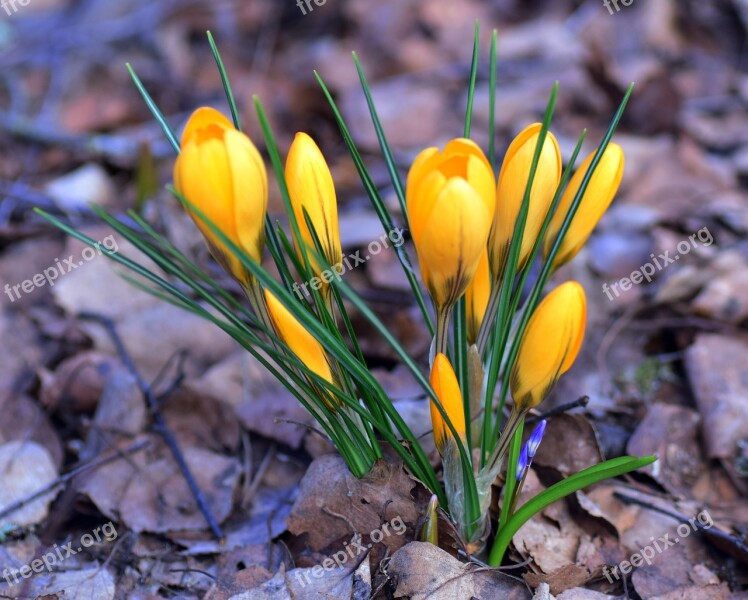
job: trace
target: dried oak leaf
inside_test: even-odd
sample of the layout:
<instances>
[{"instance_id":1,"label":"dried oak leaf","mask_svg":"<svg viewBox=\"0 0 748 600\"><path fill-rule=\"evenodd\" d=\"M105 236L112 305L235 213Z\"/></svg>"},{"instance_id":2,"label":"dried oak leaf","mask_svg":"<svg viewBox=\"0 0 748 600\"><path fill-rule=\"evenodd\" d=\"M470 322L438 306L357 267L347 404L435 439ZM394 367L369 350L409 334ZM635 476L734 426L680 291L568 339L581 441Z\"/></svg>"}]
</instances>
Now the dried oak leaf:
<instances>
[{"instance_id":1,"label":"dried oak leaf","mask_svg":"<svg viewBox=\"0 0 748 600\"><path fill-rule=\"evenodd\" d=\"M530 594L525 584L495 569L479 568L469 564L462 563L443 550L432 544L423 542L412 542L403 547L394 554L388 566L388 573L396 583L395 598L409 598L413 600L446 600L463 599L490 600L497 598L509 600L530 598Z\"/></svg>"},{"instance_id":2,"label":"dried oak leaf","mask_svg":"<svg viewBox=\"0 0 748 600\"><path fill-rule=\"evenodd\" d=\"M399 517L403 524L413 527L425 506L426 494L418 494L414 490L419 484L406 473L400 460L393 457L378 461L369 473L359 480L351 474L342 458L337 453L319 457L313 461L300 484L299 496L287 521L289 531L295 535L308 534L308 544L316 552L339 540L359 533L367 544L370 532L378 531L382 525ZM381 540L391 551L398 550L405 542L403 535L397 535L391 527ZM414 494L425 504L419 508L414 498Z\"/></svg>"}]
</instances>

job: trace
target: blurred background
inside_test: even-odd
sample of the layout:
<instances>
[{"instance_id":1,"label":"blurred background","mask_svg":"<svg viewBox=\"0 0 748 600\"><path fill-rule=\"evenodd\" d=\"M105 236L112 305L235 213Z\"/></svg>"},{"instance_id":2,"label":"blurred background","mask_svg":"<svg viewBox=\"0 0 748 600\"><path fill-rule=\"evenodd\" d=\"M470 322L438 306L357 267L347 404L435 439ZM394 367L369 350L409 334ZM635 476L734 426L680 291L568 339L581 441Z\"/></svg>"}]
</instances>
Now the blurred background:
<instances>
[{"instance_id":1,"label":"blurred background","mask_svg":"<svg viewBox=\"0 0 748 600\"><path fill-rule=\"evenodd\" d=\"M108 234L88 208L91 202L118 214L134 208L217 277L199 234L163 187L172 181L173 153L124 67L129 62L177 132L195 108L207 104L229 112L205 31L212 30L228 70L246 131L262 147L252 96L259 96L275 130L282 156L298 130L312 134L328 158L338 190L344 247L353 252L383 234L314 75L315 69L331 90L376 181L393 210L397 206L350 53L357 52L403 175L419 150L462 135L474 26L478 18L483 33L472 132L484 149L494 134L500 158L514 135L541 117L554 81L561 84L553 127L567 161L580 132L589 129L584 154L594 149L631 81L637 86L615 139L627 153L622 189L585 250L558 275L582 281L589 297L589 328L581 360L557 388L549 407L589 395L585 419L557 420L557 439L585 439L584 450L559 466L569 443L551 447L537 462L560 473L585 464L589 454L658 453L661 460L648 474L658 500L674 512L690 516L707 505L730 539L707 575L693 576L694 565L707 564L712 546L673 551L667 566L637 570L633 580L639 598L656 598L675 588L688 589L691 598L728 598L745 584L746 477L748 473L748 341L748 195L748 1L742 0L535 0L299 0L159 0L0 0L0 287L0 468L3 444L33 439L45 450L52 479L115 444L112 437L94 438L110 426L125 427L129 443L147 427L145 408L112 389L112 375L123 368L105 329L75 316L87 312L105 316L117 326L137 366L149 381L175 367L169 359L184 350L184 387L164 408L181 443L201 456L206 473L231 471L230 483L209 494L225 519L240 505L259 523L273 522L269 530L248 532L241 548L265 544L285 532L284 522L310 459L329 450L325 443L290 421L306 421L305 413L236 347L208 325L135 291L101 258L27 293L6 292L66 256L81 256L82 247L52 229L33 209L40 206L103 240ZM200 516L170 524L160 513L139 520L122 503L127 496L115 479L100 481L95 476L66 488L49 511L30 519L40 537L26 548L27 558L46 543L114 517L131 534L127 552L108 563L119 590L139 587L125 575L133 562L153 560L141 545L157 543L141 533L201 529ZM430 342L393 252L385 252L348 276L413 354L425 364ZM389 348L377 336L362 337L367 358L419 431L428 431L427 408ZM581 555L582 534L560 526L565 550L545 554L538 540L515 541L517 559L533 558L535 575L566 589L549 575L570 564L586 564L588 580L603 561ZM633 548L668 530L673 520L647 521L626 511L610 489L593 497L622 547ZM488 131L488 49L493 28L500 32L496 131ZM611 295L603 290L667 251L679 260L657 270L654 279ZM208 590L212 582L183 572L148 581L143 589ZM175 558L173 563L233 578L234 573L201 546L208 559ZM21 550L0 545L0 566L21 564ZM102 417L101 399L107 392L120 408ZM271 182L271 212L281 213L280 196ZM171 534L170 542L189 549L193 542ZM141 505L155 499L152 488L137 496ZM155 452L139 466L148 469L161 455ZM297 565L301 550L286 538ZM102 564L112 547L89 559Z\"/></svg>"}]
</instances>

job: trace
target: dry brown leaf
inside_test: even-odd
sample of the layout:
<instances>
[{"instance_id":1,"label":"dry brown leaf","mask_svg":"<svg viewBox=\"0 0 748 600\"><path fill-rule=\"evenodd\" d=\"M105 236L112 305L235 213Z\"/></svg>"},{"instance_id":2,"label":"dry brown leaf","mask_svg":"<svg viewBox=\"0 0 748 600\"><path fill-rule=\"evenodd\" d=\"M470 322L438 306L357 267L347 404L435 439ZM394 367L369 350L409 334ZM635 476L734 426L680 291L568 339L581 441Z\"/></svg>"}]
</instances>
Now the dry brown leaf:
<instances>
[{"instance_id":1,"label":"dry brown leaf","mask_svg":"<svg viewBox=\"0 0 748 600\"><path fill-rule=\"evenodd\" d=\"M59 471L62 464L64 454L60 437L52 424L48 415L40 408L38 403L23 395L9 393L0 395L0 413L3 417L0 421L0 444L12 440L26 440L35 442L46 448Z\"/></svg>"},{"instance_id":2,"label":"dry brown leaf","mask_svg":"<svg viewBox=\"0 0 748 600\"><path fill-rule=\"evenodd\" d=\"M292 600L304 598L323 600L355 600L371 597L371 586L368 556L362 560L339 566L331 559L329 563L305 569L294 569L287 572L282 568L273 578L252 590L232 596L228 600Z\"/></svg>"},{"instance_id":3,"label":"dry brown leaf","mask_svg":"<svg viewBox=\"0 0 748 600\"><path fill-rule=\"evenodd\" d=\"M411 542L396 552L389 563L388 573L396 583L395 598L408 598L412 600L448 600L463 599L492 600L498 598L509 600L530 598L530 594L525 584L495 569L479 568L459 561L443 550L432 544L423 542Z\"/></svg>"},{"instance_id":4,"label":"dry brown leaf","mask_svg":"<svg viewBox=\"0 0 748 600\"><path fill-rule=\"evenodd\" d=\"M744 401L748 394L748 383L745 378L745 368L748 363L748 342L742 338L736 338L713 334L700 334L686 353L686 366L698 407L702 416L702 427L707 453L710 458L730 459L736 456L739 441L748 439L748 404Z\"/></svg>"},{"instance_id":5,"label":"dry brown leaf","mask_svg":"<svg viewBox=\"0 0 748 600\"><path fill-rule=\"evenodd\" d=\"M690 496L693 485L706 467L702 460L698 440L700 419L697 412L680 406L658 403L651 406L630 439L627 448L627 453L634 456L643 456L654 454L658 455L658 461L640 471L650 475L669 491L677 496Z\"/></svg>"},{"instance_id":6,"label":"dry brown leaf","mask_svg":"<svg viewBox=\"0 0 748 600\"><path fill-rule=\"evenodd\" d=\"M534 459L535 464L554 468L566 477L603 461L595 430L591 423L582 415L562 414L549 420L546 433ZM528 434L532 428L528 428Z\"/></svg>"},{"instance_id":7,"label":"dry brown leaf","mask_svg":"<svg viewBox=\"0 0 748 600\"><path fill-rule=\"evenodd\" d=\"M34 592L38 597L55 594L54 598L61 598L65 600L113 600L115 596L115 579L104 567L94 566L83 570L72 570L36 577L32 580Z\"/></svg>"},{"instance_id":8,"label":"dry brown leaf","mask_svg":"<svg viewBox=\"0 0 748 600\"><path fill-rule=\"evenodd\" d=\"M43 446L32 442L12 441L0 446L0 504L0 511L17 501L22 500L53 482L59 476L49 453ZM3 523L13 523L21 526L38 524L46 518L49 505L57 493L58 489L27 503L3 518Z\"/></svg>"},{"instance_id":9,"label":"dry brown leaf","mask_svg":"<svg viewBox=\"0 0 748 600\"><path fill-rule=\"evenodd\" d=\"M369 534L397 517L406 525L412 527L416 524L427 499L425 494L418 494L417 483L405 472L401 460L394 458L379 461L367 475L359 480L351 474L342 458L336 454L320 456L312 463L300 484L299 497L287 522L289 531L296 535L308 534L308 545L315 550L321 550L342 539L350 539L355 533L363 536L363 544L368 546L370 539ZM401 547L406 541L403 534L397 535L391 527L390 533L383 536L381 541L391 552Z\"/></svg>"},{"instance_id":10,"label":"dry brown leaf","mask_svg":"<svg viewBox=\"0 0 748 600\"><path fill-rule=\"evenodd\" d=\"M197 509L195 502L177 465L170 453L157 436L141 436L137 441L149 439L151 443L148 449L130 456L128 460L119 460L93 472L84 479L79 491L89 496L103 514L109 518L121 520L132 531L167 532L185 530L204 530L207 526L203 516ZM237 460L200 448L183 448L183 453L214 517L219 524L232 512L234 495L241 470Z\"/></svg>"}]
</instances>

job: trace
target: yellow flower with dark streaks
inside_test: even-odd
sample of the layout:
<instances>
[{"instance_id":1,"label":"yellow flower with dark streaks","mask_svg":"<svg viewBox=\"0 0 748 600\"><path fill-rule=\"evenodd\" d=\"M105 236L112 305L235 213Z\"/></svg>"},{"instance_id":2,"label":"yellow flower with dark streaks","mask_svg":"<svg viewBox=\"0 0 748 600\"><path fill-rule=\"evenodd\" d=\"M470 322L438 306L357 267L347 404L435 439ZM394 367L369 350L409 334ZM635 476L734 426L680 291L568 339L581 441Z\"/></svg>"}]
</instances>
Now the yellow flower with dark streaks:
<instances>
[{"instance_id":1,"label":"yellow flower with dark streaks","mask_svg":"<svg viewBox=\"0 0 748 600\"><path fill-rule=\"evenodd\" d=\"M623 175L624 165L624 152L618 144L610 143L607 147L590 180L586 190L554 261L554 267L558 267L572 260L584 245L597 224L611 203L619 187ZM547 257L562 226L563 222L596 154L594 151L574 174L561 200L547 232L544 242L544 252Z\"/></svg>"},{"instance_id":2,"label":"yellow flower with dark streaks","mask_svg":"<svg viewBox=\"0 0 748 600\"><path fill-rule=\"evenodd\" d=\"M408 218L421 269L423 280L435 304L440 308L452 306L464 293L474 276L487 241L495 208L495 182L493 172L484 154L475 143L467 139L456 139L449 142L442 153L436 148L429 148L421 152L414 162L409 172L406 192Z\"/></svg>"},{"instance_id":3,"label":"yellow flower with dark streaks","mask_svg":"<svg viewBox=\"0 0 748 600\"><path fill-rule=\"evenodd\" d=\"M211 229L203 217L256 262L260 263L264 244L264 232L268 195L267 173L262 158L249 138L235 129L225 116L211 108L204 107L195 111L187 123L182 139L181 150L174 167L174 179L176 190L201 212L202 217L188 207L188 212L204 236L213 255L222 266L242 283L246 284L251 280L251 276L241 262Z\"/></svg>"},{"instance_id":4,"label":"yellow flower with dark streaks","mask_svg":"<svg viewBox=\"0 0 748 600\"><path fill-rule=\"evenodd\" d=\"M586 319L586 295L580 284L570 280L552 291L537 307L530 319L521 342L517 359L511 374L510 383L513 398L518 409L527 410L540 404L558 380L573 364L581 347L584 335Z\"/></svg>"},{"instance_id":5,"label":"yellow flower with dark streaks","mask_svg":"<svg viewBox=\"0 0 748 600\"><path fill-rule=\"evenodd\" d=\"M290 198L303 243L307 250L311 265L318 276L327 268L315 261L316 248L313 235L308 226L304 215L306 211L322 248L324 257L330 268L342 262L342 254L338 220L336 193L333 180L328 166L319 148L308 134L301 132L296 134L286 161L285 172ZM295 240L297 249L299 252L299 240Z\"/></svg>"},{"instance_id":6,"label":"yellow flower with dark streaks","mask_svg":"<svg viewBox=\"0 0 748 600\"><path fill-rule=\"evenodd\" d=\"M464 440L466 431L465 422L463 399L454 370L446 356L438 352L434 361L431 372L430 383L434 391L456 432ZM442 456L448 441L453 438L452 433L446 424L434 401L431 400L430 405L433 434L436 447Z\"/></svg>"},{"instance_id":7,"label":"yellow flower with dark streaks","mask_svg":"<svg viewBox=\"0 0 748 600\"><path fill-rule=\"evenodd\" d=\"M529 126L518 135L510 145L505 156L500 173L497 188L496 209L489 245L491 269L495 280L503 277L516 222L524 199L532 164L542 125L538 123ZM546 136L535 173L518 262L518 270L523 267L537 239L560 182L562 167L561 155L558 144L550 130Z\"/></svg>"}]
</instances>

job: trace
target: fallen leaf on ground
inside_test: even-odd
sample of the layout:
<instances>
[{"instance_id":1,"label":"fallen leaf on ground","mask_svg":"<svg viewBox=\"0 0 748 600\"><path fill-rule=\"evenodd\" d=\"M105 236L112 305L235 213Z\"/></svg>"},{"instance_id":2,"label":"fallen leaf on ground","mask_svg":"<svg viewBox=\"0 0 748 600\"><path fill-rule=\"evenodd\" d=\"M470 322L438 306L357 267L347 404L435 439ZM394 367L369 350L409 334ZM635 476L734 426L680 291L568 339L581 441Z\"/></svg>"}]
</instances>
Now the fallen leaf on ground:
<instances>
[{"instance_id":1,"label":"fallen leaf on ground","mask_svg":"<svg viewBox=\"0 0 748 600\"><path fill-rule=\"evenodd\" d=\"M465 599L492 600L498 598L505 600L515 600L531 598L525 584L495 569L478 568L473 565L462 563L443 550L432 544L423 542L413 542L398 550L393 556L386 571L396 583L395 598L408 598L412 600L446 600Z\"/></svg>"},{"instance_id":2,"label":"fallen leaf on ground","mask_svg":"<svg viewBox=\"0 0 748 600\"><path fill-rule=\"evenodd\" d=\"M0 446L0 504L0 511L40 490L55 480L58 474L48 451L40 445L33 442L12 441ZM38 524L46 518L49 505L58 492L52 491L24 505L3 517L2 522L24 526Z\"/></svg>"}]
</instances>

